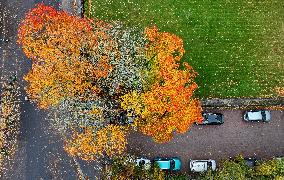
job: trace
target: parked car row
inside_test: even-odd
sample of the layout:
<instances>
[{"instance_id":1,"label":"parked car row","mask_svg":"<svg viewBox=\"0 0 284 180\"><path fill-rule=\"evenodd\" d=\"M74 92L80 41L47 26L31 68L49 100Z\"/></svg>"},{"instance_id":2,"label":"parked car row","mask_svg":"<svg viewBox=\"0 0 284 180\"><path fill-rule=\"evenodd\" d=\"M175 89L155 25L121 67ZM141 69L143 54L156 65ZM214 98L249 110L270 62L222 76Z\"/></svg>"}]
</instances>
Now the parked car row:
<instances>
[{"instance_id":1,"label":"parked car row","mask_svg":"<svg viewBox=\"0 0 284 180\"><path fill-rule=\"evenodd\" d=\"M156 163L160 169L167 171L177 171L181 169L181 166L182 164L180 159L176 157L168 158L159 157L154 159L153 163ZM214 171L214 169L215 171L217 166L215 160L208 159L210 160L190 160L189 163L189 171L194 172L202 172L206 171L210 169ZM145 169L150 169L152 164L151 160L150 160L146 158L138 158L136 161L136 166L139 166Z\"/></svg>"},{"instance_id":2,"label":"parked car row","mask_svg":"<svg viewBox=\"0 0 284 180\"><path fill-rule=\"evenodd\" d=\"M249 121L253 122L256 121L260 121L269 122L271 119L271 112L267 110L248 110L250 111L245 111L244 115L244 119L245 121ZM204 112L203 114L202 112L203 120L203 121L199 123L196 124L200 125L220 125L224 123L224 118L223 114L219 113L209 113Z\"/></svg>"},{"instance_id":3,"label":"parked car row","mask_svg":"<svg viewBox=\"0 0 284 180\"><path fill-rule=\"evenodd\" d=\"M136 166L139 166L147 170L149 170L154 162L155 163L156 163L161 170L168 171L172 171L172 172L181 170L182 164L182 163L180 159L176 157L167 158L163 157L160 157L156 158L152 161L149 159L142 157L144 158L137 158L136 161ZM189 170L190 172L194 172L201 173L210 170L215 171L217 168L217 164L215 160L209 159L207 160L189 160ZM255 157L245 157L244 159L245 163L247 166L252 168L256 166L257 166L257 161L261 160L260 159ZM275 157L275 159L279 161L283 161L284 157Z\"/></svg>"}]
</instances>

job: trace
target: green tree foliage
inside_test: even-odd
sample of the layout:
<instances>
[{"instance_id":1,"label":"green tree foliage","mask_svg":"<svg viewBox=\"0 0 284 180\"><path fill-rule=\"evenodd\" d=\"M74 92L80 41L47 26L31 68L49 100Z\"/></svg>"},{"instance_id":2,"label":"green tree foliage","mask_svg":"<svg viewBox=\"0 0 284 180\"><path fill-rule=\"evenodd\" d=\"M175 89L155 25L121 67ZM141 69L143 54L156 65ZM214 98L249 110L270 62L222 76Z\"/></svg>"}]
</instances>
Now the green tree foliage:
<instances>
[{"instance_id":1,"label":"green tree foliage","mask_svg":"<svg viewBox=\"0 0 284 180\"><path fill-rule=\"evenodd\" d=\"M256 178L263 179L282 179L280 178L284 179L284 160L283 158L281 159L274 159L262 162L260 165L256 166L254 174Z\"/></svg>"},{"instance_id":2,"label":"green tree foliage","mask_svg":"<svg viewBox=\"0 0 284 180\"><path fill-rule=\"evenodd\" d=\"M232 180L230 179L239 180L283 180L284 178L284 164L283 157L281 161L281 159L275 159L264 161L257 161L257 165L255 167L251 167L247 166L242 156L238 156L234 159L226 160L222 162L221 162L220 166L217 171L210 171L206 172L199 177L198 179L205 180Z\"/></svg>"}]
</instances>

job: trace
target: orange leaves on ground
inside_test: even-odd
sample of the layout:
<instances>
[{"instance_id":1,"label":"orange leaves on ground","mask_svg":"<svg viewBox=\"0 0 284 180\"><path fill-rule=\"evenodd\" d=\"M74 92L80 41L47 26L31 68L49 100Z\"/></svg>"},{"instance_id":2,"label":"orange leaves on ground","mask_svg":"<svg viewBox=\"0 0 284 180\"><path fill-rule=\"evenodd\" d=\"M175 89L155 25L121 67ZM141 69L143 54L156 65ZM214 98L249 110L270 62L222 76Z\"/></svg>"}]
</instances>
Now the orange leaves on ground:
<instances>
[{"instance_id":1,"label":"orange leaves on ground","mask_svg":"<svg viewBox=\"0 0 284 180\"><path fill-rule=\"evenodd\" d=\"M138 126L143 133L151 136L158 142L165 142L171 139L174 131L181 133L186 132L193 123L202 120L201 113L202 109L200 103L197 99L193 99L192 97L197 85L194 80L197 74L194 72L193 68L186 63L184 63L184 70L181 70L178 63L184 53L183 43L181 39L175 35L168 33L164 33L158 32L156 27L152 28L147 28L145 32L149 42L146 46L146 52L148 49L147 59L155 57L158 65L159 72L156 78L156 82L152 86L149 91L146 91L142 96L142 101L145 107L144 111L142 113L142 117L138 122Z\"/></svg>"},{"instance_id":2,"label":"orange leaves on ground","mask_svg":"<svg viewBox=\"0 0 284 180\"><path fill-rule=\"evenodd\" d=\"M106 156L112 157L113 156L118 155L123 153L126 147L127 142L126 141L126 132L122 126L113 125L109 125L104 128L96 132L90 127L86 127L82 133L75 132L70 140L67 140L65 144L65 149L70 155L74 156L78 156L84 160L94 160L99 157Z\"/></svg>"}]
</instances>

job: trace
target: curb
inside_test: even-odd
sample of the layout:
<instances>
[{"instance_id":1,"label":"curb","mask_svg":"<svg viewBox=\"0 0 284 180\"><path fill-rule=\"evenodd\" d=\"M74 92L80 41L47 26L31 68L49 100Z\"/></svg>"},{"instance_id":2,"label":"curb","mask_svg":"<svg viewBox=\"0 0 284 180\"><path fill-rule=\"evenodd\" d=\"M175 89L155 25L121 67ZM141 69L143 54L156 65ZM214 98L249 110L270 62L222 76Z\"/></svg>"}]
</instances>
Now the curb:
<instances>
[{"instance_id":1,"label":"curb","mask_svg":"<svg viewBox=\"0 0 284 180\"><path fill-rule=\"evenodd\" d=\"M284 98L251 98L253 99L245 98L234 98L228 99L230 98L226 99L207 99L201 100L202 106L205 108L232 108L230 109L239 108L249 108L249 107L253 108L270 107L274 107L277 109L284 109Z\"/></svg>"}]
</instances>

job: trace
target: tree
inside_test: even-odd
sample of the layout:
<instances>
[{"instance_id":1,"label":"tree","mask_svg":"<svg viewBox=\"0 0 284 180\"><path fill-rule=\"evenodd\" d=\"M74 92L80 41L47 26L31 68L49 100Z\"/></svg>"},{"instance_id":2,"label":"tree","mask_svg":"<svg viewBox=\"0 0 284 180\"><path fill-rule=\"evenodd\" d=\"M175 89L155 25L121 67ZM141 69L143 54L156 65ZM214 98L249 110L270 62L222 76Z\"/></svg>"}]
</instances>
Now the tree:
<instances>
[{"instance_id":1,"label":"tree","mask_svg":"<svg viewBox=\"0 0 284 180\"><path fill-rule=\"evenodd\" d=\"M116 52L113 48L112 41L106 36L101 27L101 31L93 32L92 22L88 20L69 15L64 12L59 12L51 7L40 4L27 14L20 26L18 34L19 38L18 42L21 44L26 55L33 60L32 69L24 79L29 82L27 91L31 99L36 101L40 108L46 108L51 105L57 105L63 98L67 97L84 96L85 93L97 93L101 90L93 84L99 79L107 76L112 69L108 62L111 57L109 51Z\"/></svg>"},{"instance_id":2,"label":"tree","mask_svg":"<svg viewBox=\"0 0 284 180\"><path fill-rule=\"evenodd\" d=\"M149 42L145 45L146 49L146 56L150 67L149 74L153 74L152 76L148 76L148 86L146 86L145 91L138 96L135 91L121 97L121 105L124 110L127 110L132 117L133 115L140 116L137 120L136 124L140 131L153 137L158 142L165 142L171 139L174 131L181 133L186 132L193 123L202 120L201 113L202 109L200 103L197 99L192 98L194 91L197 87L197 84L193 81L197 74L193 70L193 68L186 63L182 64L184 69L180 69L180 61L184 52L182 40L177 36L167 33L162 33L158 32L157 27L147 28L145 33Z\"/></svg>"},{"instance_id":3,"label":"tree","mask_svg":"<svg viewBox=\"0 0 284 180\"><path fill-rule=\"evenodd\" d=\"M66 142L65 148L68 153L86 160L92 160L98 157L111 156L122 153L126 145L125 138L126 130L119 125L131 120L138 129L145 134L152 136L157 142L165 142L171 139L174 132L185 133L193 123L202 119L200 102L192 96L197 86L194 80L197 74L187 63L182 63L181 59L184 53L182 40L174 34L158 32L157 28L148 28L143 32L136 28L125 27L119 22L108 23L100 20L92 20L71 16L64 12L57 11L51 7L39 4L27 14L20 26L18 36L24 52L32 61L32 69L24 78L28 83L27 92L31 100L37 103L40 108L49 110L50 118L53 126L62 136Z\"/></svg>"},{"instance_id":4,"label":"tree","mask_svg":"<svg viewBox=\"0 0 284 180\"><path fill-rule=\"evenodd\" d=\"M254 174L256 177L257 178L275 179L280 178L278 179L284 178L284 163L283 158L279 160L275 159L265 161L259 164L255 169Z\"/></svg>"},{"instance_id":5,"label":"tree","mask_svg":"<svg viewBox=\"0 0 284 180\"><path fill-rule=\"evenodd\" d=\"M246 163L241 155L239 155L234 159L224 160L221 164L217 171L209 171L203 174L202 173L201 179L208 180L214 179L215 180L231 179L238 180L251 179L253 175L253 169L246 165Z\"/></svg>"},{"instance_id":6,"label":"tree","mask_svg":"<svg viewBox=\"0 0 284 180\"><path fill-rule=\"evenodd\" d=\"M120 180L141 180L139 179L148 180L164 180L165 178L165 173L155 164L149 169L145 169L141 167L136 166L136 157L132 155L127 154L123 154L125 155L115 157L110 165L104 167L103 175L103 179Z\"/></svg>"}]
</instances>

